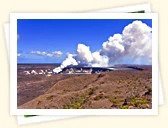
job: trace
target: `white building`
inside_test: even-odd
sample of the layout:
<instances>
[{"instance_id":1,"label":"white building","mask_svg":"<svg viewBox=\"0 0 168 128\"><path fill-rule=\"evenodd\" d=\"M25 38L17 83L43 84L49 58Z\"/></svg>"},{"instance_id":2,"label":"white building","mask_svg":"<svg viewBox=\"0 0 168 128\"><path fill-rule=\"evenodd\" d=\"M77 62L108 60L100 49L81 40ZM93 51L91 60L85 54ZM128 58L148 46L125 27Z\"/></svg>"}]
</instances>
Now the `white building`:
<instances>
[{"instance_id":1,"label":"white building","mask_svg":"<svg viewBox=\"0 0 168 128\"><path fill-rule=\"evenodd\" d=\"M29 75L31 73L28 71L24 71L25 76L26 75Z\"/></svg>"},{"instance_id":2,"label":"white building","mask_svg":"<svg viewBox=\"0 0 168 128\"><path fill-rule=\"evenodd\" d=\"M34 69L33 71L32 69L31 74L37 75L38 74Z\"/></svg>"}]
</instances>

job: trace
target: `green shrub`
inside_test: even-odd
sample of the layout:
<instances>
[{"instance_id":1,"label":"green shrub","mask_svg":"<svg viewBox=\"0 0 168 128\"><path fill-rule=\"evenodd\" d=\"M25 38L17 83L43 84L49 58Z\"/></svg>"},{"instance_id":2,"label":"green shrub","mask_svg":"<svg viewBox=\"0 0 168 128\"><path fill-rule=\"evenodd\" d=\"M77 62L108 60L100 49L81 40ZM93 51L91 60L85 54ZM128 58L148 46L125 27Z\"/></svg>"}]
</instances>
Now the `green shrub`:
<instances>
[{"instance_id":1,"label":"green shrub","mask_svg":"<svg viewBox=\"0 0 168 128\"><path fill-rule=\"evenodd\" d=\"M129 109L129 106L128 105L124 105L119 107L121 109Z\"/></svg>"},{"instance_id":2,"label":"green shrub","mask_svg":"<svg viewBox=\"0 0 168 128\"><path fill-rule=\"evenodd\" d=\"M130 104L136 107L140 106L141 105L148 104L149 103L147 99L143 98L138 98L134 97L130 99Z\"/></svg>"},{"instance_id":3,"label":"green shrub","mask_svg":"<svg viewBox=\"0 0 168 128\"><path fill-rule=\"evenodd\" d=\"M66 109L80 109L85 101L85 97L82 96L76 99L76 100L71 103L67 105L64 105L63 108Z\"/></svg>"}]
</instances>

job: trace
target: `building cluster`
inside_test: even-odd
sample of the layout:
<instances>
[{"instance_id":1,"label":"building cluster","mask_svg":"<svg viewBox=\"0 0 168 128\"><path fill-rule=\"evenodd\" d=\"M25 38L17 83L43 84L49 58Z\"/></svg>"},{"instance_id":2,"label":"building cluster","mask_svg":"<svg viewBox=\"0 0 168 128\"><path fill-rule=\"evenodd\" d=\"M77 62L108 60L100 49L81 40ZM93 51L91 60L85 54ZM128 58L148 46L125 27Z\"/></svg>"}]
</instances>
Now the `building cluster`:
<instances>
[{"instance_id":1,"label":"building cluster","mask_svg":"<svg viewBox=\"0 0 168 128\"><path fill-rule=\"evenodd\" d=\"M92 68L88 69L82 68L78 69L74 68L68 68L64 70L60 73L67 74L91 74L92 72Z\"/></svg>"},{"instance_id":2,"label":"building cluster","mask_svg":"<svg viewBox=\"0 0 168 128\"><path fill-rule=\"evenodd\" d=\"M112 71L113 70L108 68L94 67L66 67L68 68L64 68L61 73L66 74L93 74L94 73L99 74L99 73Z\"/></svg>"},{"instance_id":3,"label":"building cluster","mask_svg":"<svg viewBox=\"0 0 168 128\"><path fill-rule=\"evenodd\" d=\"M53 70L51 69L43 69L43 70L39 68L35 69L32 69L32 68L28 70L22 72L22 74L27 75L43 75L50 76L56 74L92 74L96 73L94 74L99 74L103 72L106 72L120 70L143 70L142 68L132 67L107 67L109 68L105 67L86 67L75 66L71 67L65 67L64 70L63 68L61 72L57 73L53 72Z\"/></svg>"},{"instance_id":4,"label":"building cluster","mask_svg":"<svg viewBox=\"0 0 168 128\"><path fill-rule=\"evenodd\" d=\"M64 68L61 72L58 73L61 74L92 74L94 73L99 74L103 72L108 72L112 70L112 69L105 68L101 68L87 67L68 67ZM50 76L54 74L58 74L54 72L50 69L48 70L31 70L22 72L25 74L23 75L45 75Z\"/></svg>"},{"instance_id":5,"label":"building cluster","mask_svg":"<svg viewBox=\"0 0 168 128\"><path fill-rule=\"evenodd\" d=\"M37 70L39 71L33 70L29 70L31 71L23 71L24 75L45 75L50 76L54 73L50 70Z\"/></svg>"}]
</instances>

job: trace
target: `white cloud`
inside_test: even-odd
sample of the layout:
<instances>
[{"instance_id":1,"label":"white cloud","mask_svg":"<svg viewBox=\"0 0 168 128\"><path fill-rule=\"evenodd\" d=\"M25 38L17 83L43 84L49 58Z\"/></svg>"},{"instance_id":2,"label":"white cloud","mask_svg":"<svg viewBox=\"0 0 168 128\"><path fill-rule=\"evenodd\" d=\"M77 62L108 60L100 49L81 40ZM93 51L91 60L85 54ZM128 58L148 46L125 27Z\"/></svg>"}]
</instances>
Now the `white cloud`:
<instances>
[{"instance_id":1,"label":"white cloud","mask_svg":"<svg viewBox=\"0 0 168 128\"><path fill-rule=\"evenodd\" d=\"M120 56L122 55L125 50L125 47L123 45L123 41L122 37L123 38L121 34L114 34L114 35L109 37L108 41L104 42L102 45L101 54L104 55L108 56L110 59L110 61L113 61Z\"/></svg>"},{"instance_id":2,"label":"white cloud","mask_svg":"<svg viewBox=\"0 0 168 128\"><path fill-rule=\"evenodd\" d=\"M83 44L78 44L77 49L77 58L80 63L90 63L93 59L92 54L90 50L89 46L87 46Z\"/></svg>"},{"instance_id":3,"label":"white cloud","mask_svg":"<svg viewBox=\"0 0 168 128\"><path fill-rule=\"evenodd\" d=\"M115 34L108 39L108 41L107 41L102 44L101 55L105 55L109 57L110 63L114 63L125 57L129 57L128 58L133 61L129 63L132 63L141 62L145 60L146 60L146 64L151 63L152 49L152 28L151 28L141 21L135 20L137 21L134 21L123 29L122 34Z\"/></svg>"},{"instance_id":4,"label":"white cloud","mask_svg":"<svg viewBox=\"0 0 168 128\"><path fill-rule=\"evenodd\" d=\"M90 46L87 46L83 44L78 44L77 49L77 54L75 55L75 59L76 59L78 63L86 64L90 66L99 67L104 67L108 66L108 64L109 60L107 56L102 55L101 56L99 51L97 51L92 53L89 47Z\"/></svg>"},{"instance_id":5,"label":"white cloud","mask_svg":"<svg viewBox=\"0 0 168 128\"><path fill-rule=\"evenodd\" d=\"M17 53L17 56L20 57L21 55L21 53Z\"/></svg>"},{"instance_id":6,"label":"white cloud","mask_svg":"<svg viewBox=\"0 0 168 128\"><path fill-rule=\"evenodd\" d=\"M112 65L117 62L117 63L121 63L123 59L127 59L127 63L134 64L151 64L152 56L152 28L148 26L144 23L141 21L136 20L126 26L123 30L121 34L115 34L109 37L107 41L102 44L102 48L101 48L94 52L91 51L89 46L87 46L84 44L79 43L77 47L76 54L69 56L64 60L60 67L54 69L57 73L61 71L65 67L69 65L85 64L89 66L98 67L104 67Z\"/></svg>"},{"instance_id":7,"label":"white cloud","mask_svg":"<svg viewBox=\"0 0 168 128\"><path fill-rule=\"evenodd\" d=\"M43 51L32 51L31 54L34 54L42 56L53 57L61 57L62 54L64 54L60 51L49 52Z\"/></svg>"},{"instance_id":8,"label":"white cloud","mask_svg":"<svg viewBox=\"0 0 168 128\"><path fill-rule=\"evenodd\" d=\"M62 69L70 65L78 65L77 61L74 59L72 54L68 54L67 58L64 60L60 66L54 69L53 68L53 72L58 73L62 71Z\"/></svg>"},{"instance_id":9,"label":"white cloud","mask_svg":"<svg viewBox=\"0 0 168 128\"><path fill-rule=\"evenodd\" d=\"M145 58L150 62L152 58L151 59L152 51L152 28L151 28L144 23L143 23L140 21L135 21L131 24L130 24L124 28L123 33L123 38L125 47L127 47L127 52L129 55L130 56L137 59L139 58L140 59Z\"/></svg>"},{"instance_id":10,"label":"white cloud","mask_svg":"<svg viewBox=\"0 0 168 128\"><path fill-rule=\"evenodd\" d=\"M60 57L63 53L60 51L55 51L51 53L53 53L53 55Z\"/></svg>"},{"instance_id":11,"label":"white cloud","mask_svg":"<svg viewBox=\"0 0 168 128\"><path fill-rule=\"evenodd\" d=\"M100 56L100 52L96 51L98 52L94 52L92 53L93 61L91 62L91 66L96 67L107 67L109 63L109 58L107 56L101 55Z\"/></svg>"}]
</instances>

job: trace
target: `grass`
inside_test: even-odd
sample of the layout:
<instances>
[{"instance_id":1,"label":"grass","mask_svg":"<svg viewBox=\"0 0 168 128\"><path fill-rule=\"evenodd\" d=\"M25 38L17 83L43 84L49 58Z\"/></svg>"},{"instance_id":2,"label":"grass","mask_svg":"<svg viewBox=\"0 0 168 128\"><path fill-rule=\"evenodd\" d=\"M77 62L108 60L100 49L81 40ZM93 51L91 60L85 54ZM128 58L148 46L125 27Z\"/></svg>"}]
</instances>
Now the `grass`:
<instances>
[{"instance_id":1,"label":"grass","mask_svg":"<svg viewBox=\"0 0 168 128\"><path fill-rule=\"evenodd\" d=\"M86 100L86 98L82 96L78 98L74 101L69 104L64 106L63 108L66 109L80 109Z\"/></svg>"},{"instance_id":2,"label":"grass","mask_svg":"<svg viewBox=\"0 0 168 128\"><path fill-rule=\"evenodd\" d=\"M112 102L114 107L116 107L122 109L129 109L130 106L137 108L140 108L145 105L145 106L149 104L149 101L146 99L145 98L133 97L126 101L126 104L123 98L112 97L108 99L111 101L109 102Z\"/></svg>"},{"instance_id":3,"label":"grass","mask_svg":"<svg viewBox=\"0 0 168 128\"><path fill-rule=\"evenodd\" d=\"M123 109L129 109L129 105L122 105L118 108Z\"/></svg>"},{"instance_id":4,"label":"grass","mask_svg":"<svg viewBox=\"0 0 168 128\"><path fill-rule=\"evenodd\" d=\"M120 106L123 101L124 103L124 99L123 98L111 97L109 98L110 102L112 102L114 106Z\"/></svg>"},{"instance_id":5,"label":"grass","mask_svg":"<svg viewBox=\"0 0 168 128\"><path fill-rule=\"evenodd\" d=\"M69 104L64 105L63 108L66 109L78 109L82 108L82 106L90 96L94 94L94 91L98 88L96 87L92 88L89 88L87 92L81 96L78 97Z\"/></svg>"},{"instance_id":6,"label":"grass","mask_svg":"<svg viewBox=\"0 0 168 128\"><path fill-rule=\"evenodd\" d=\"M130 104L136 107L140 107L138 106L143 105L150 103L149 102L147 99L143 98L138 98L134 97L130 99Z\"/></svg>"}]
</instances>

